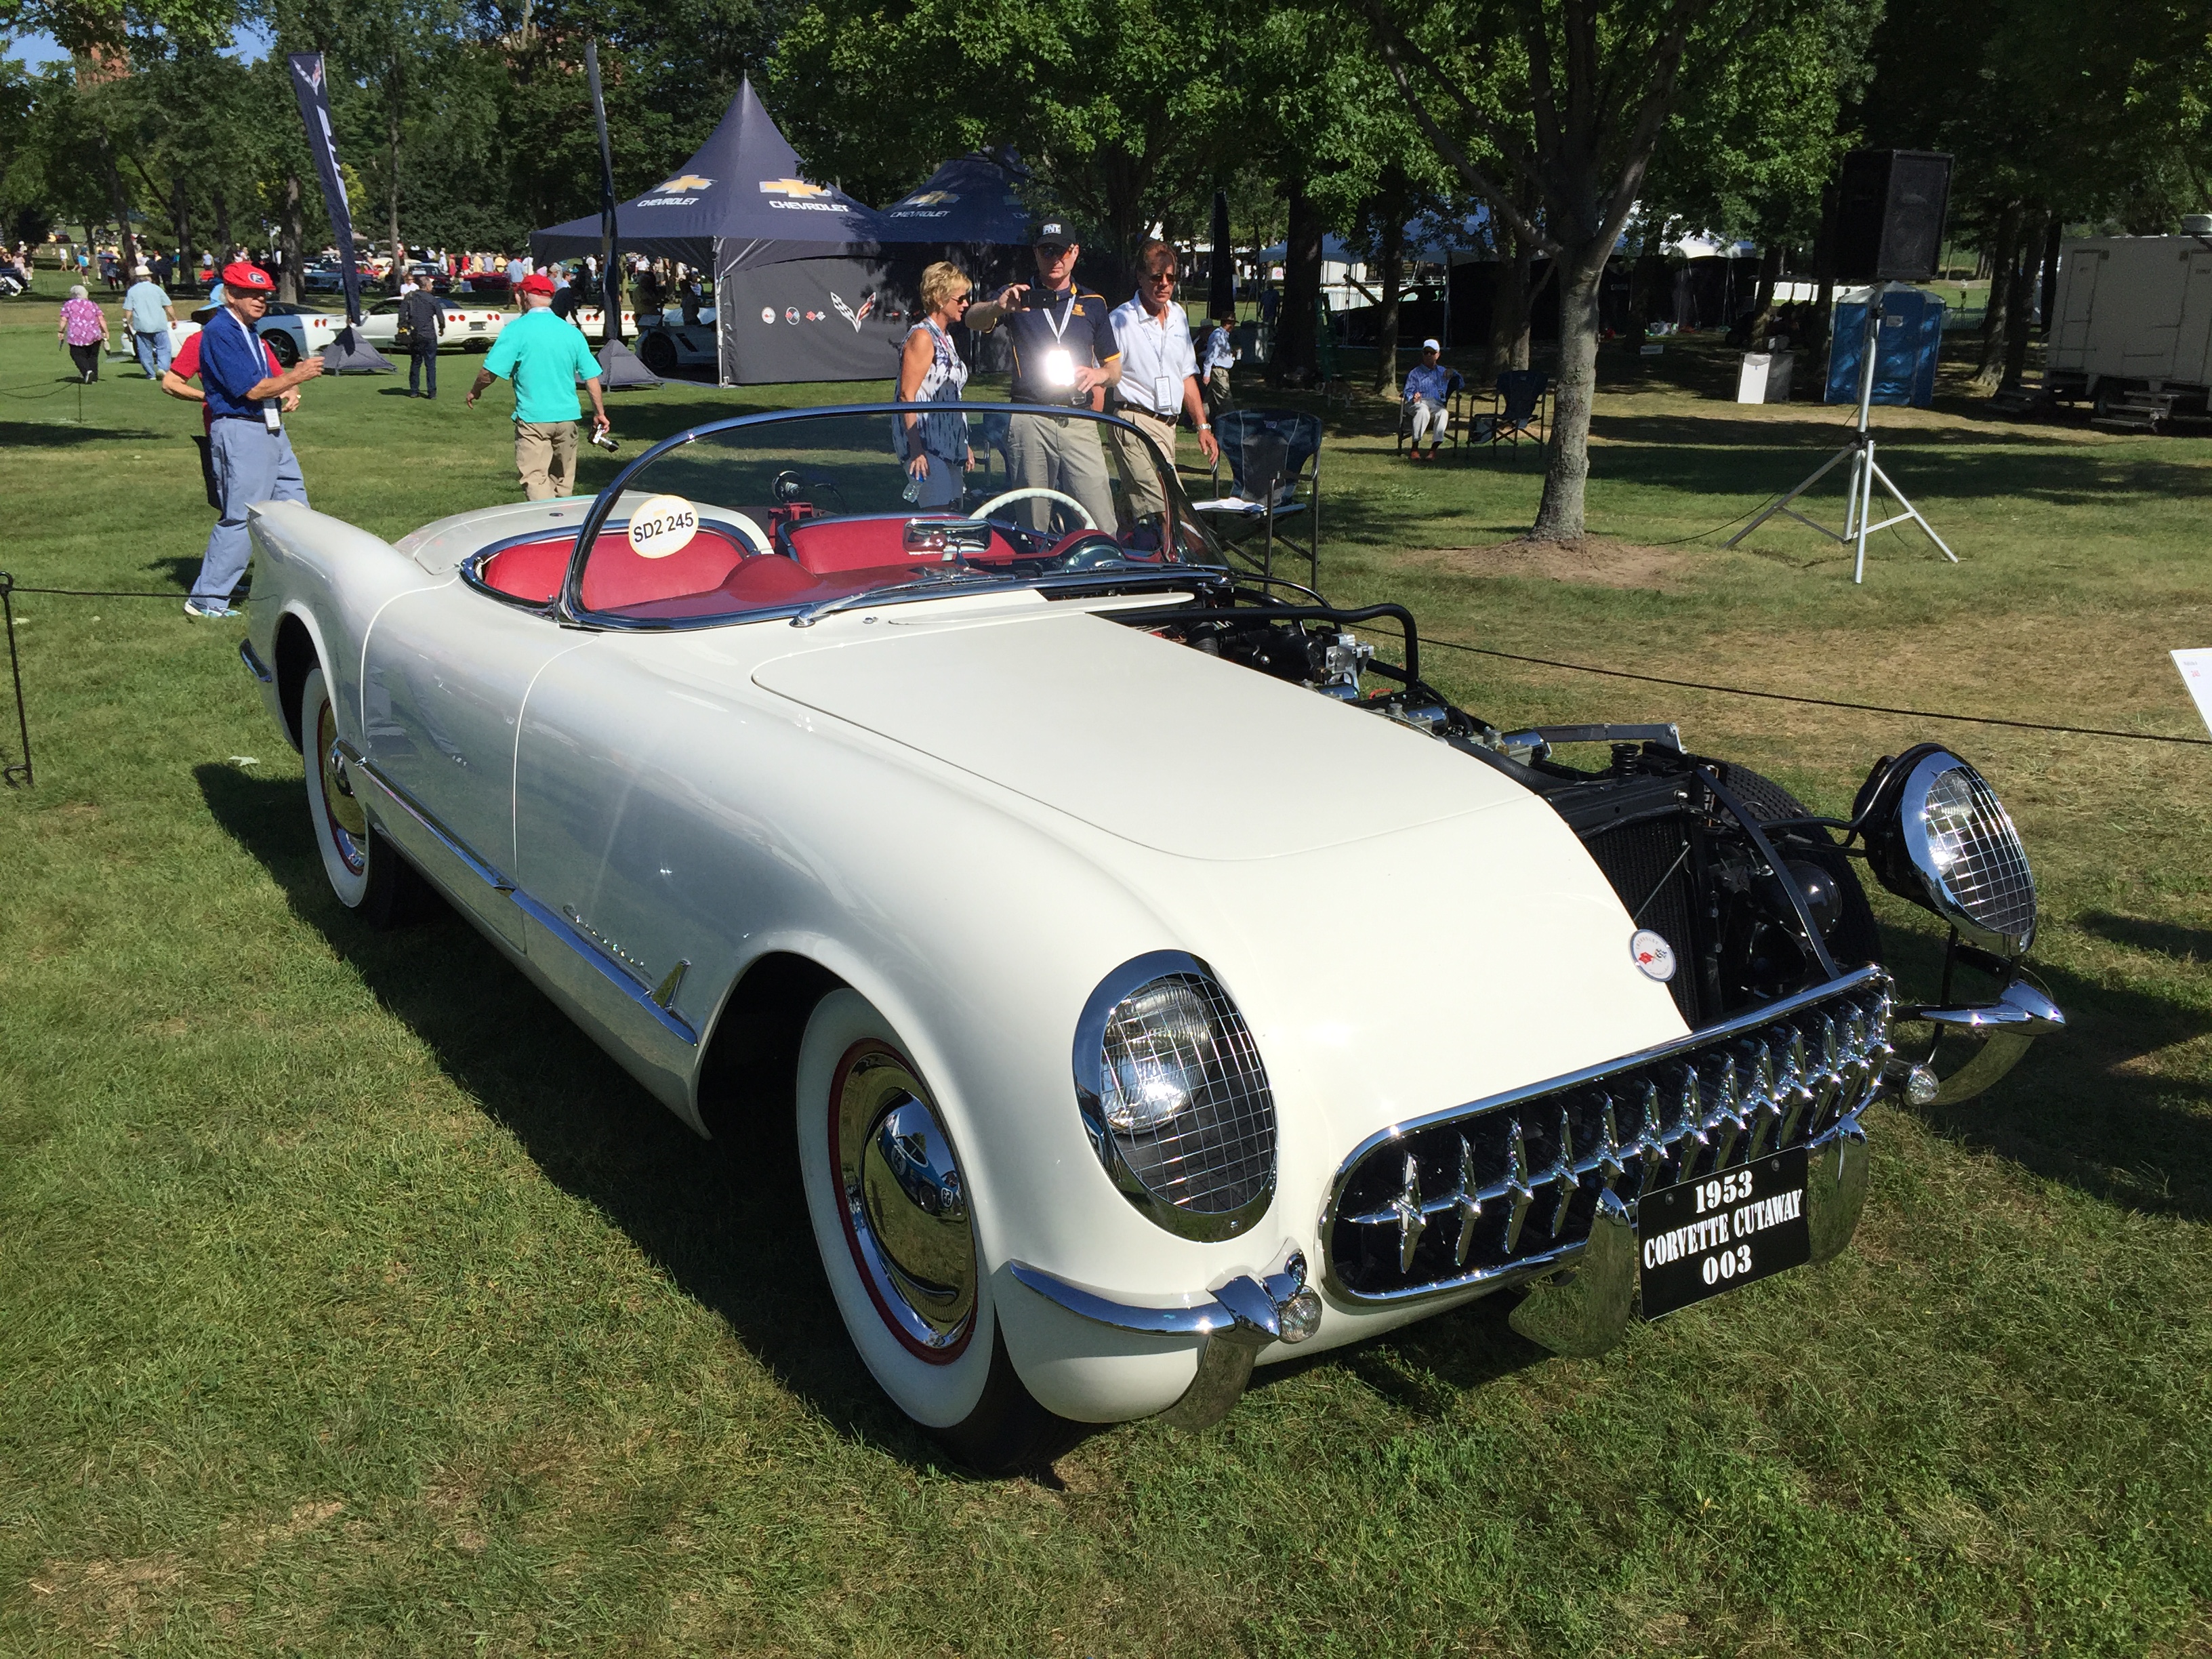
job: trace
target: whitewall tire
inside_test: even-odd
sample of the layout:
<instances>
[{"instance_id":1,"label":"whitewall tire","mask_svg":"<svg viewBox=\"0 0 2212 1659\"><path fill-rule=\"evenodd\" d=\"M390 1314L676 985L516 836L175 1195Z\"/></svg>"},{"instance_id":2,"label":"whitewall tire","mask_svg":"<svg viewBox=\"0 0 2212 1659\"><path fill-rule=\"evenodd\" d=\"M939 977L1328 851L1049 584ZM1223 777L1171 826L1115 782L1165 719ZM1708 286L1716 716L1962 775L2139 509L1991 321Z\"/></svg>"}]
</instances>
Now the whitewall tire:
<instances>
[{"instance_id":1,"label":"whitewall tire","mask_svg":"<svg viewBox=\"0 0 2212 1659\"><path fill-rule=\"evenodd\" d=\"M823 1266L848 1332L869 1373L903 1413L936 1433L960 1461L985 1473L1008 1473L1048 1459L1079 1430L1038 1407L1014 1371L996 1326L989 1279L959 1158L929 1089L889 1021L860 993L842 988L822 998L811 1017L800 1047L795 1096L799 1158L806 1204Z\"/></svg>"},{"instance_id":2,"label":"whitewall tire","mask_svg":"<svg viewBox=\"0 0 2212 1659\"><path fill-rule=\"evenodd\" d=\"M334 707L320 665L309 672L301 688L299 716L307 806L317 847L333 894L343 906L378 927L390 927L401 919L416 878L390 843L377 836L339 743Z\"/></svg>"}]
</instances>

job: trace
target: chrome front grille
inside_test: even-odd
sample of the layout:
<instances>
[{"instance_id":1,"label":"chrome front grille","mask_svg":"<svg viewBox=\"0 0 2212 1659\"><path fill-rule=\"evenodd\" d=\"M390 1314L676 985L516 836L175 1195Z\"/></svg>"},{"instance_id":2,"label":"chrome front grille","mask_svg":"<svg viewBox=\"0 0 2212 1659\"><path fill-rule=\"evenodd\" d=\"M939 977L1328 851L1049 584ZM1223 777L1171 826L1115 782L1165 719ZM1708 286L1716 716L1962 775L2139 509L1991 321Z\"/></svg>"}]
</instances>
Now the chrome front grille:
<instances>
[{"instance_id":1,"label":"chrome front grille","mask_svg":"<svg viewBox=\"0 0 2212 1659\"><path fill-rule=\"evenodd\" d=\"M2008 813L1988 783L1969 767L1955 766L1940 775L1929 787L1924 820L1931 855L1954 899L1973 921L1993 933L2025 940L2033 932L2038 906L2034 887L2022 844Z\"/></svg>"},{"instance_id":2,"label":"chrome front grille","mask_svg":"<svg viewBox=\"0 0 2212 1659\"><path fill-rule=\"evenodd\" d=\"M1352 1302L1389 1302L1527 1273L1570 1255L1584 1243L1602 1191L1632 1205L1637 1195L1813 1139L1864 1108L1877 1094L1891 1051L1889 980L1879 968L1869 968L1653 1050L1388 1130L1365 1142L1340 1168L1322 1225L1330 1289Z\"/></svg>"}]
</instances>

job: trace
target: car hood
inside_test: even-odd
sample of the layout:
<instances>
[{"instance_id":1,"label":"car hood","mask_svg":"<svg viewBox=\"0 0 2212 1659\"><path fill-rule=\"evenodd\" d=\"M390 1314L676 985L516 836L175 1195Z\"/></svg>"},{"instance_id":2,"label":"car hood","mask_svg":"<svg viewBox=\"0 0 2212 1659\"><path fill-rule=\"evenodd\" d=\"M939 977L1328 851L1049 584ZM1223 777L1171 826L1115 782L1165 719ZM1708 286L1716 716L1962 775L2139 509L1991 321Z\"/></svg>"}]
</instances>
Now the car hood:
<instances>
[{"instance_id":1,"label":"car hood","mask_svg":"<svg viewBox=\"0 0 2212 1659\"><path fill-rule=\"evenodd\" d=\"M752 676L762 689L918 750L1136 844L1181 857L1226 860L1274 860L1528 800L1512 781L1425 736L1309 690L1086 611L1054 611L950 625L889 621L856 637L762 663Z\"/></svg>"}]
</instances>

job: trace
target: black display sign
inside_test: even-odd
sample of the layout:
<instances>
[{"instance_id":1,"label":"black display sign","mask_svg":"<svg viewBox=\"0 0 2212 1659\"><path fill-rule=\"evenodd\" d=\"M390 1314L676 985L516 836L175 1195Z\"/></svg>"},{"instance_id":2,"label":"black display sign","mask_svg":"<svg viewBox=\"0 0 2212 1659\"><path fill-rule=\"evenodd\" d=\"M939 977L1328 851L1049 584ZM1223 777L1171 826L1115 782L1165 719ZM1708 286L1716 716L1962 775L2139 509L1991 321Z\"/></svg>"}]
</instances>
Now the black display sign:
<instances>
[{"instance_id":1,"label":"black display sign","mask_svg":"<svg viewBox=\"0 0 2212 1659\"><path fill-rule=\"evenodd\" d=\"M1646 1194L1639 1200L1638 1222L1643 1314L1651 1319L1810 1260L1810 1239L1805 1209L1808 1154L1802 1147L1763 1157L1749 1164Z\"/></svg>"}]
</instances>

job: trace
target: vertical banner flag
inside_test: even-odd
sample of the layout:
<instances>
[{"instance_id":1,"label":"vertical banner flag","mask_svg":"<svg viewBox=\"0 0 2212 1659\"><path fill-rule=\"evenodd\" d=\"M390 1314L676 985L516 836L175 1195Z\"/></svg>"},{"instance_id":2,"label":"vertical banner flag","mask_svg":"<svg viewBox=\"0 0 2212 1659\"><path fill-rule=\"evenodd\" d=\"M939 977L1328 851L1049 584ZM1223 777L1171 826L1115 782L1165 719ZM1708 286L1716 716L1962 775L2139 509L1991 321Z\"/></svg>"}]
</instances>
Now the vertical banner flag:
<instances>
[{"instance_id":1,"label":"vertical banner flag","mask_svg":"<svg viewBox=\"0 0 2212 1659\"><path fill-rule=\"evenodd\" d=\"M623 288L617 265L618 246L617 202L611 165L611 151L600 82L595 37L586 41L585 54L588 86L595 119L601 167L601 306L605 319L602 341L620 343L623 338L622 313Z\"/></svg>"},{"instance_id":2,"label":"vertical banner flag","mask_svg":"<svg viewBox=\"0 0 2212 1659\"><path fill-rule=\"evenodd\" d=\"M291 53L288 59L294 86L340 257L349 334L361 321L360 277L349 203L342 177L331 117L323 53ZM402 256L394 249L395 262Z\"/></svg>"}]
</instances>

